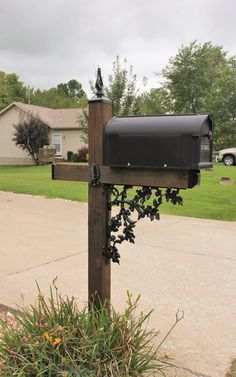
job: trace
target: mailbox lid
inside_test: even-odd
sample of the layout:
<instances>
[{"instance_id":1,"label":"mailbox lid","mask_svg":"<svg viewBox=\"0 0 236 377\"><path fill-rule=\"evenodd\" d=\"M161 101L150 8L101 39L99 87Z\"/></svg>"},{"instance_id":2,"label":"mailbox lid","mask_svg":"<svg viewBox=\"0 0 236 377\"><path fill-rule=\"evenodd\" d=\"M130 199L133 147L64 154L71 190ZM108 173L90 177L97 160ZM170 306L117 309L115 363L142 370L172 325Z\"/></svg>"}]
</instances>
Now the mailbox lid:
<instances>
[{"instance_id":1,"label":"mailbox lid","mask_svg":"<svg viewBox=\"0 0 236 377\"><path fill-rule=\"evenodd\" d=\"M202 128L205 122L211 118L211 114L188 114L184 115L169 115L147 116L137 116L117 117L113 117L108 123L106 130L106 135L113 134L127 134L131 133L132 135L137 134L143 135L144 134L152 135L161 134L176 134L183 135L181 134L197 135L201 136L202 132Z\"/></svg>"},{"instance_id":2,"label":"mailbox lid","mask_svg":"<svg viewBox=\"0 0 236 377\"><path fill-rule=\"evenodd\" d=\"M211 154L212 152L212 143L211 139L213 124L211 114L192 114L190 115L176 115L142 116L115 117L110 120L105 130L105 139L104 164L111 166L149 167L168 168L185 168L198 169L202 167L212 166ZM200 146L204 135L204 146Z\"/></svg>"}]
</instances>

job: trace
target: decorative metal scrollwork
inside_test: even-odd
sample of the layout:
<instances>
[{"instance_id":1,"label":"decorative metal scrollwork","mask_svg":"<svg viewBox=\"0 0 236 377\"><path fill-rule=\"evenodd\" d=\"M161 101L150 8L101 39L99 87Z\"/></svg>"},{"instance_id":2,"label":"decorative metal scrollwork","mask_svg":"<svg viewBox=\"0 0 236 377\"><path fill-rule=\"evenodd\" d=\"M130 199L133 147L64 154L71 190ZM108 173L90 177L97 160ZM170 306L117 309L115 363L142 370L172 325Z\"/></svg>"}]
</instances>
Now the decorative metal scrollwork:
<instances>
[{"instance_id":1,"label":"decorative metal scrollwork","mask_svg":"<svg viewBox=\"0 0 236 377\"><path fill-rule=\"evenodd\" d=\"M162 190L158 188L150 187L145 186L136 190L136 194L131 200L128 194L128 190L132 188L132 186L123 186L123 188L120 192L117 187L110 185L109 189L112 195L112 199L108 204L108 208L111 212L113 206L119 206L120 209L117 215L111 217L107 227L109 244L104 250L104 254L106 258L111 259L114 263L119 263L120 257L118 250L118 245L125 241L132 243L135 243L134 229L138 220L142 218L148 217L151 221L160 219L159 207L163 202L163 197L169 203L182 205L183 201L181 196L179 196L179 189L169 189ZM131 217L136 211L137 219L133 220Z\"/></svg>"}]
</instances>

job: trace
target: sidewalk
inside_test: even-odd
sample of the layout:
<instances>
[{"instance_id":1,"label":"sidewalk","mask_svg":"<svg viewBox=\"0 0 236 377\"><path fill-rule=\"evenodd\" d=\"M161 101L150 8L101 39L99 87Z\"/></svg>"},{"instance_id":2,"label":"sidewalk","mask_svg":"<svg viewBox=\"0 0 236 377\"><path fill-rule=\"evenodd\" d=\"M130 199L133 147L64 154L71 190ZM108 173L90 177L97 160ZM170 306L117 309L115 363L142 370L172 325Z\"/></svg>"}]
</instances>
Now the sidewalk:
<instances>
[{"instance_id":1,"label":"sidewalk","mask_svg":"<svg viewBox=\"0 0 236 377\"><path fill-rule=\"evenodd\" d=\"M224 377L232 358L236 358L236 222L224 222L162 215L160 222L151 222L147 220L141 220L136 227L136 245L125 244L120 248L121 258L121 266L112 264L112 303L118 310L124 307L127 289L135 296L141 292L140 309L148 310L155 308L149 326L161 331L163 337L174 322L177 309L185 312L185 318L181 321L165 343L162 351L174 359L170 362L176 365L171 376L184 377ZM58 287L63 293L77 297L82 304L87 301L87 204L57 199L49 199L17 194L0 192L0 303L15 308L15 304L28 304L33 302L37 294L35 280L45 293L53 279L58 275Z\"/></svg>"}]
</instances>

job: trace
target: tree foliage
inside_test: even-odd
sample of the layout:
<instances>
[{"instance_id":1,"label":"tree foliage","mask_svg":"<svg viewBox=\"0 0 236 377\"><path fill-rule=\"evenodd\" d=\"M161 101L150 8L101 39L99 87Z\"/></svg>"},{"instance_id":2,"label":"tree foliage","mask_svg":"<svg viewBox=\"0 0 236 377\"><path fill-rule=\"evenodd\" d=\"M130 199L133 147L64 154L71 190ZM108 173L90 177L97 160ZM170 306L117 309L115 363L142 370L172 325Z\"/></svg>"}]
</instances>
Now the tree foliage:
<instances>
[{"instance_id":1,"label":"tree foliage","mask_svg":"<svg viewBox=\"0 0 236 377\"><path fill-rule=\"evenodd\" d=\"M30 117L29 119L20 121L17 125L14 125L15 130L13 134L13 140L17 146L23 150L27 151L28 155L31 156L35 163L38 164L38 156L39 148L41 148L45 145L49 144L48 138L49 136L49 127L40 121L34 118Z\"/></svg>"},{"instance_id":2,"label":"tree foliage","mask_svg":"<svg viewBox=\"0 0 236 377\"><path fill-rule=\"evenodd\" d=\"M18 76L14 73L12 73L8 74L2 71L0 71L0 110L4 108L10 104L15 101L21 102L25 102L27 88L24 86L23 82L20 81Z\"/></svg>"},{"instance_id":3,"label":"tree foliage","mask_svg":"<svg viewBox=\"0 0 236 377\"><path fill-rule=\"evenodd\" d=\"M136 114L138 112L137 103L137 96L138 92L137 87L137 76L133 70L133 66L131 65L127 68L127 59L124 59L123 64L121 63L118 54L115 60L112 65L112 73L108 77L108 86L105 87L105 94L112 102L113 115L118 116L124 116Z\"/></svg>"},{"instance_id":4,"label":"tree foliage","mask_svg":"<svg viewBox=\"0 0 236 377\"><path fill-rule=\"evenodd\" d=\"M213 86L212 90L209 94L208 99L208 106L211 110L214 115L216 121L215 136L215 143L218 149L236 146L236 61L234 57L228 60L226 67L222 71L218 78L215 82Z\"/></svg>"},{"instance_id":5,"label":"tree foliage","mask_svg":"<svg viewBox=\"0 0 236 377\"><path fill-rule=\"evenodd\" d=\"M138 98L138 103L139 113L143 115L162 114L164 114L170 111L170 100L169 100L167 91L163 88L162 87L158 88L153 88L141 94Z\"/></svg>"},{"instance_id":6,"label":"tree foliage","mask_svg":"<svg viewBox=\"0 0 236 377\"><path fill-rule=\"evenodd\" d=\"M226 67L227 63L226 54L223 50L222 47L214 46L209 42L201 45L194 41L189 46L181 48L176 56L170 59L168 65L162 72L165 82L164 86L170 96L173 112L197 113L208 106L207 100L210 92L221 74L222 70Z\"/></svg>"},{"instance_id":7,"label":"tree foliage","mask_svg":"<svg viewBox=\"0 0 236 377\"><path fill-rule=\"evenodd\" d=\"M31 97L31 104L55 109L58 108L65 108L78 107L78 104L74 101L69 98L58 92L56 88L52 88L48 90L43 90L37 89L33 94Z\"/></svg>"},{"instance_id":8,"label":"tree foliage","mask_svg":"<svg viewBox=\"0 0 236 377\"><path fill-rule=\"evenodd\" d=\"M104 81L108 81L108 85L104 87L104 92L106 97L112 101L112 111L114 116L121 116L138 114L140 113L139 108L138 94L137 83L137 77L133 70L132 64L127 68L127 59L124 59L123 63L120 62L119 56L117 56L112 64L112 73L106 78L105 76ZM82 137L87 144L88 140L88 113L85 109L83 115L78 118L79 125L82 129ZM93 82L90 82L90 86L93 93L97 92Z\"/></svg>"},{"instance_id":9,"label":"tree foliage","mask_svg":"<svg viewBox=\"0 0 236 377\"><path fill-rule=\"evenodd\" d=\"M83 97L86 97L86 94L82 87L81 83L74 79L73 79L65 83L61 83L57 85L57 89L58 93L62 94L66 97L72 99L73 101L77 101Z\"/></svg>"},{"instance_id":10,"label":"tree foliage","mask_svg":"<svg viewBox=\"0 0 236 377\"><path fill-rule=\"evenodd\" d=\"M83 107L87 102L87 98L86 94L83 89L81 84L76 80L71 80L67 83L62 83L58 84L56 88L49 88L51 89L41 91L40 88L33 92L31 99L31 103L35 105L48 107L51 108L76 108Z\"/></svg>"},{"instance_id":11,"label":"tree foliage","mask_svg":"<svg viewBox=\"0 0 236 377\"><path fill-rule=\"evenodd\" d=\"M88 119L89 115L88 111L88 107L87 107L82 110L82 114L79 114L78 118L78 122L79 126L80 127L82 132L81 137L82 141L86 144L88 144Z\"/></svg>"},{"instance_id":12,"label":"tree foliage","mask_svg":"<svg viewBox=\"0 0 236 377\"><path fill-rule=\"evenodd\" d=\"M66 83L61 83L54 87L47 90L34 89L26 86L24 84L15 73L8 74L0 70L0 110L4 108L13 102L26 102L35 105L47 107L52 108L77 108L86 106L87 102L87 97L85 92L82 87L81 83L74 79L71 80Z\"/></svg>"},{"instance_id":13,"label":"tree foliage","mask_svg":"<svg viewBox=\"0 0 236 377\"><path fill-rule=\"evenodd\" d=\"M140 114L187 113L209 112L213 113L215 121L214 144L216 149L219 149L236 145L236 61L235 57L229 57L221 46L214 46L210 41L201 45L194 41L188 46L182 47L179 51L176 56L170 59L168 64L163 70L161 74L162 82L162 86L143 93L138 98L138 106Z\"/></svg>"},{"instance_id":14,"label":"tree foliage","mask_svg":"<svg viewBox=\"0 0 236 377\"><path fill-rule=\"evenodd\" d=\"M215 125L215 147L218 149L236 144L236 124L235 120L236 106L236 58L228 57L222 46L214 46L210 41L202 45L194 41L189 46L181 48L176 56L170 59L168 66L161 72L165 80L163 88L166 91L169 102L169 112L178 113L187 113L210 112L214 113Z\"/></svg>"}]
</instances>

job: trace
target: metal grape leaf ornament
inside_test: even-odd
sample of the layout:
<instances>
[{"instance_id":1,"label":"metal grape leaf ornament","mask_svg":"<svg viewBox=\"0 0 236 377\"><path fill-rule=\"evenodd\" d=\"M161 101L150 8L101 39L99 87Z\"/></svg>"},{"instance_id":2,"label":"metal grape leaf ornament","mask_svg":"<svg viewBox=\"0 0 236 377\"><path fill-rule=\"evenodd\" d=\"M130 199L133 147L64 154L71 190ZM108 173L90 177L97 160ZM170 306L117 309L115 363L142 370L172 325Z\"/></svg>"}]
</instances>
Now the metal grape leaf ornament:
<instances>
[{"instance_id":1,"label":"metal grape leaf ornament","mask_svg":"<svg viewBox=\"0 0 236 377\"><path fill-rule=\"evenodd\" d=\"M134 229L138 220L146 217L150 219L151 221L160 219L159 207L163 202L163 198L168 202L170 202L174 205L178 204L182 205L183 201L178 189L167 189L162 191L161 189L157 188L143 186L141 189L137 189L134 197L130 199L128 194L128 190L132 189L132 186L124 186L120 192L113 184L108 187L111 191L112 199L108 204L108 208L111 212L113 206L119 206L119 212L109 220L107 228L108 238L110 242L108 247L104 249L103 253L106 257L116 263L119 263L120 257L118 250L118 245L125 241L132 243L135 243L135 238ZM136 220L132 219L133 213L136 213Z\"/></svg>"}]
</instances>

